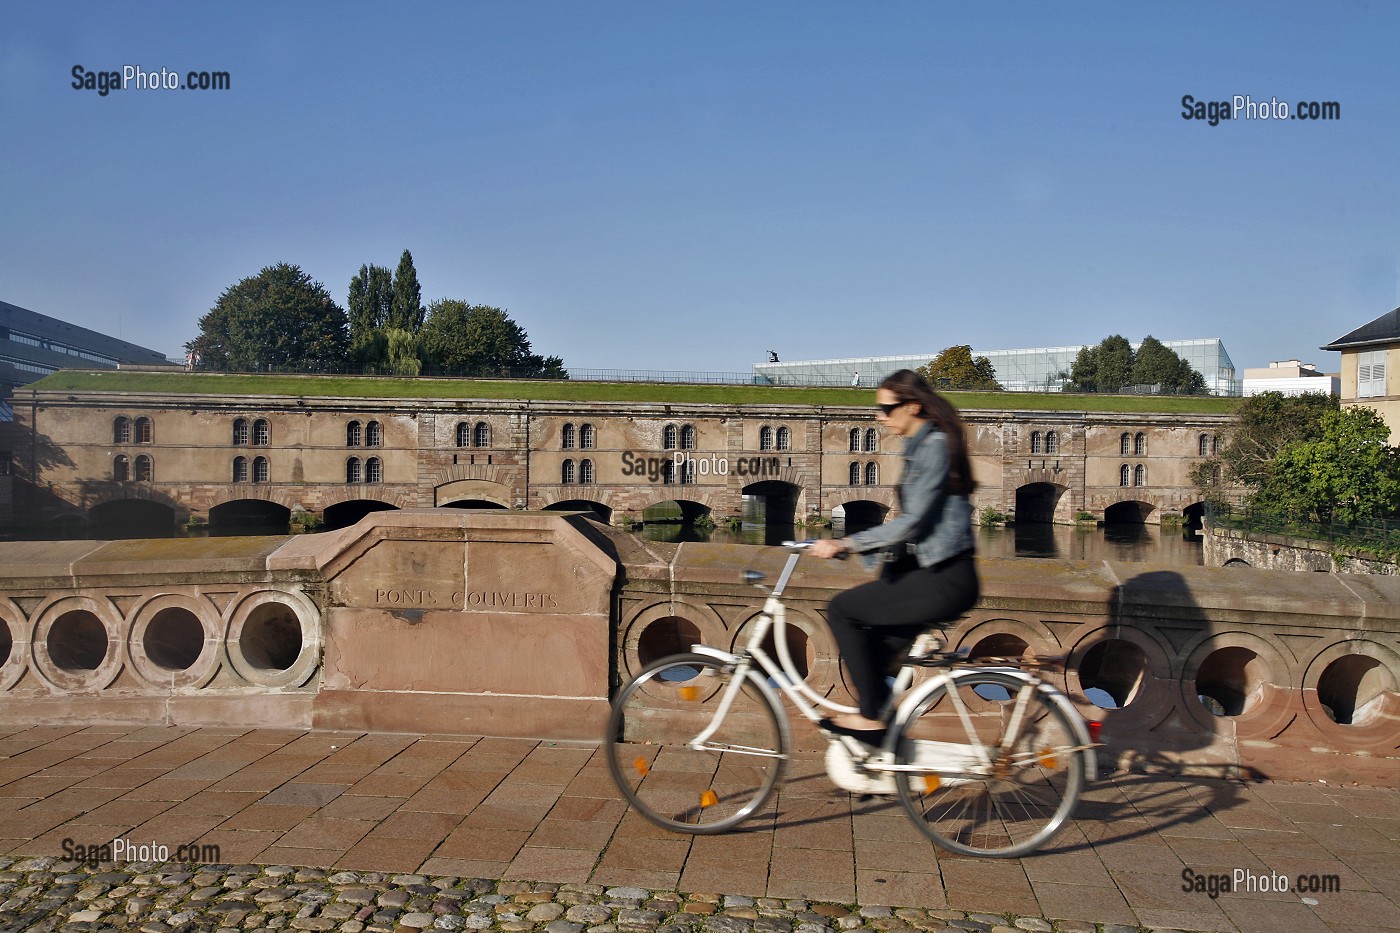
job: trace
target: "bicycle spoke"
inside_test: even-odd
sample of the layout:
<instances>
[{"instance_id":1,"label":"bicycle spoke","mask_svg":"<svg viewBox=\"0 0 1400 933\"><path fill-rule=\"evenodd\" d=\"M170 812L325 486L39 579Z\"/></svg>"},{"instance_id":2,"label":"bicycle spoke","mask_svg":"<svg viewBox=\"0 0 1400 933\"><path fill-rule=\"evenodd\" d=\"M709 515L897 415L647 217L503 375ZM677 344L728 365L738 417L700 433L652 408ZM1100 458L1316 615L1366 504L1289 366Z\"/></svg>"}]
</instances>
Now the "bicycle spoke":
<instances>
[{"instance_id":1,"label":"bicycle spoke","mask_svg":"<svg viewBox=\"0 0 1400 933\"><path fill-rule=\"evenodd\" d=\"M1083 785L1083 750L1066 715L1018 674L992 671L955 674L948 684L932 693L901 726L898 763L919 766L916 772L898 772L896 783L906 810L924 832L937 843L957 853L1006 857L1024 854L1044 844L1068 819Z\"/></svg>"},{"instance_id":2,"label":"bicycle spoke","mask_svg":"<svg viewBox=\"0 0 1400 933\"><path fill-rule=\"evenodd\" d=\"M648 820L665 828L692 833L714 833L732 827L757 812L772 791L782 773L787 753L786 723L771 694L761 689L756 677L748 676L738 683L719 660L699 655L682 655L662 660L647 668L619 693L610 720L606 749L614 780L631 805Z\"/></svg>"}]
</instances>

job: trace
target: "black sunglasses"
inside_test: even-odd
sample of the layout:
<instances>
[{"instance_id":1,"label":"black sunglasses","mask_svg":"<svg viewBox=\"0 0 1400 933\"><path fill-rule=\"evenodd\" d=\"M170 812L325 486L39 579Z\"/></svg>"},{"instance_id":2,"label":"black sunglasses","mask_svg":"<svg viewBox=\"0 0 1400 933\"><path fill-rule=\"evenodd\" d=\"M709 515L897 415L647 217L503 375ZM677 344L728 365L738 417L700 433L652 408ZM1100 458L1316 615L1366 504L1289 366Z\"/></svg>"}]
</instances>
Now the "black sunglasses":
<instances>
[{"instance_id":1,"label":"black sunglasses","mask_svg":"<svg viewBox=\"0 0 1400 933\"><path fill-rule=\"evenodd\" d=\"M876 407L881 410L885 416L891 415L894 410L904 405L910 403L906 400L893 403L877 403Z\"/></svg>"}]
</instances>

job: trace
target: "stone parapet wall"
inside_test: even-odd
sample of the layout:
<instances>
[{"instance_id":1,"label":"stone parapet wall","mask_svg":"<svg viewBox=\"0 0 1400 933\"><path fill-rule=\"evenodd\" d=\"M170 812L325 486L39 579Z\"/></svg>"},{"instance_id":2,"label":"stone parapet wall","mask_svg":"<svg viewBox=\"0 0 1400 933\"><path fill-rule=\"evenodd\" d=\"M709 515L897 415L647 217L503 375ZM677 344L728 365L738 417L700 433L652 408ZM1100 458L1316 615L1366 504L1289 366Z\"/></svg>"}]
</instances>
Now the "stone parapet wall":
<instances>
[{"instance_id":1,"label":"stone parapet wall","mask_svg":"<svg viewBox=\"0 0 1400 933\"><path fill-rule=\"evenodd\" d=\"M1208 527L1203 530L1203 561L1207 567L1250 567L1282 571L1398 575L1400 567L1394 560L1383 560L1342 548L1331 549L1324 543L1272 535L1258 535L1236 530Z\"/></svg>"},{"instance_id":2,"label":"stone parapet wall","mask_svg":"<svg viewBox=\"0 0 1400 933\"><path fill-rule=\"evenodd\" d=\"M748 566L774 575L787 556L781 549L709 544L656 545L575 515L502 511L408 510L376 513L344 531L295 537L0 543L0 716L11 721L269 725L596 740L615 689L650 660L702 642L732 651L744 644L765 595L739 578ZM1087 717L1103 721L1107 764L1190 769L1214 774L1359 780L1400 787L1400 579L1208 568L1171 570L1140 564L992 558L979 562L984 594L977 608L948 628L949 644L978 656L1067 655L1067 670L1055 679ZM788 589L789 647L815 692L843 701L851 696L823 616L831 595L866 578L858 564L803 559ZM793 733L808 748L820 739L801 722Z\"/></svg>"}]
</instances>

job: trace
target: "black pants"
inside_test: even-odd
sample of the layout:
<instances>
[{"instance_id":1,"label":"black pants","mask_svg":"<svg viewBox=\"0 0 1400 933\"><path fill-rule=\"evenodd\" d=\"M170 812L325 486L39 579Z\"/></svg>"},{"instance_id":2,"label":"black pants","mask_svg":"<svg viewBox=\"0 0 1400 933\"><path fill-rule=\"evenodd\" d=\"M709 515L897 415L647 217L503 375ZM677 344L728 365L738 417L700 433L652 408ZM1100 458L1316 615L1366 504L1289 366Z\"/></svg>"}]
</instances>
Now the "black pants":
<instances>
[{"instance_id":1,"label":"black pants","mask_svg":"<svg viewBox=\"0 0 1400 933\"><path fill-rule=\"evenodd\" d=\"M887 565L880 578L838 594L828 606L828 622L857 693L861 715L871 719L881 719L891 695L886 679L892 665L921 633L956 618L976 604L980 590L971 549L932 567L921 568L910 557Z\"/></svg>"}]
</instances>

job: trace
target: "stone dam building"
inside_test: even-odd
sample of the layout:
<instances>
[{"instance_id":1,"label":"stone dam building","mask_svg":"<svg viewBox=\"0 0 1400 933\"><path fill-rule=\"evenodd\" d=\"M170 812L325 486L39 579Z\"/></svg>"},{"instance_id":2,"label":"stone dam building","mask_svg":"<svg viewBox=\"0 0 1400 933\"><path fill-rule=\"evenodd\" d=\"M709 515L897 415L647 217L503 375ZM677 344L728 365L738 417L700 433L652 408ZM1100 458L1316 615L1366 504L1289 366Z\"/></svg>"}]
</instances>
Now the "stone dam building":
<instances>
[{"instance_id":1,"label":"stone dam building","mask_svg":"<svg viewBox=\"0 0 1400 933\"><path fill-rule=\"evenodd\" d=\"M217 376L191 379L202 394L119 391L19 390L5 444L23 491L21 514L43 522L72 520L98 537L164 533L193 519L216 530L284 525L295 512L315 515L329 528L347 527L375 510L429 507L586 510L613 524L640 519L648 506L677 502L687 518L707 513L717 521L743 514L746 498L763 500L771 524L837 515L864 524L879 523L895 506L902 440L881 434L868 407L844 407L421 398L391 399L279 395L220 395ZM964 411L978 488L973 505L1020 521L1070 522L1078 518L1157 523L1169 517L1196 519L1202 507L1188 472L1216 450L1229 418L1205 414L1138 414L1009 410Z\"/></svg>"}]
</instances>

